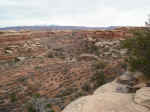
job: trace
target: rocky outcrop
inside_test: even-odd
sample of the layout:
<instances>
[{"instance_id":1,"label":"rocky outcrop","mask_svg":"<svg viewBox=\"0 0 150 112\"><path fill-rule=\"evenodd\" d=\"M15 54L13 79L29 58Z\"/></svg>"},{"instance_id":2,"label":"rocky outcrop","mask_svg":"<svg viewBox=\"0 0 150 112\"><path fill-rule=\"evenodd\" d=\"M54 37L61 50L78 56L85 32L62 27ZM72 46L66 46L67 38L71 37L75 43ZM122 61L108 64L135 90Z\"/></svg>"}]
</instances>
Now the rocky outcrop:
<instances>
[{"instance_id":1,"label":"rocky outcrop","mask_svg":"<svg viewBox=\"0 0 150 112\"><path fill-rule=\"evenodd\" d=\"M118 82L118 79L110 83L104 85L96 90L93 95L89 96L83 97L73 102L65 108L62 112L150 112L150 87L145 87L140 89L135 93L128 93L128 88L127 84L122 84ZM125 79L125 76L122 76L119 80L124 79L122 80L128 79L129 83L131 79L128 75Z\"/></svg>"}]
</instances>

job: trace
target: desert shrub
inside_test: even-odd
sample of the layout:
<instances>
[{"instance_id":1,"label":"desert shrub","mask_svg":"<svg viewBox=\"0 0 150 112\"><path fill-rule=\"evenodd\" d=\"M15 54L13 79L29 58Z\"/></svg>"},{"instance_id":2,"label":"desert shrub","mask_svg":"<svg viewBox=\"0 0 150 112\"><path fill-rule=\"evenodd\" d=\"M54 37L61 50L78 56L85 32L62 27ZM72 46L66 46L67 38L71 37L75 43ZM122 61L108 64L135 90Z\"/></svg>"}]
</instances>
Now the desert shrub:
<instances>
[{"instance_id":1,"label":"desert shrub","mask_svg":"<svg viewBox=\"0 0 150 112\"><path fill-rule=\"evenodd\" d=\"M36 112L36 110L33 106L29 106L27 109L28 112Z\"/></svg>"},{"instance_id":2,"label":"desert shrub","mask_svg":"<svg viewBox=\"0 0 150 112\"><path fill-rule=\"evenodd\" d=\"M50 108L53 106L51 104L47 104L47 107Z\"/></svg>"},{"instance_id":3,"label":"desert shrub","mask_svg":"<svg viewBox=\"0 0 150 112\"><path fill-rule=\"evenodd\" d=\"M126 70L127 70L127 66L128 66L126 62L122 62L120 63L121 67L122 68Z\"/></svg>"},{"instance_id":4,"label":"desert shrub","mask_svg":"<svg viewBox=\"0 0 150 112\"><path fill-rule=\"evenodd\" d=\"M12 93L12 95L11 93L9 97L11 102L16 102L17 101L17 97L15 93Z\"/></svg>"},{"instance_id":5,"label":"desert shrub","mask_svg":"<svg viewBox=\"0 0 150 112\"><path fill-rule=\"evenodd\" d=\"M59 97L63 97L68 96L75 92L75 89L73 88L67 88L63 90L60 90L62 91L55 96Z\"/></svg>"},{"instance_id":6,"label":"desert shrub","mask_svg":"<svg viewBox=\"0 0 150 112\"><path fill-rule=\"evenodd\" d=\"M76 32L72 32L72 36L75 36L76 34Z\"/></svg>"},{"instance_id":7,"label":"desert shrub","mask_svg":"<svg viewBox=\"0 0 150 112\"><path fill-rule=\"evenodd\" d=\"M27 112L54 112L52 108L52 106L49 101L48 99L44 98L40 97L42 98L37 98L33 97L26 103L25 108L26 110L27 108Z\"/></svg>"},{"instance_id":8,"label":"desert shrub","mask_svg":"<svg viewBox=\"0 0 150 112\"><path fill-rule=\"evenodd\" d=\"M56 112L54 110L50 110L49 112Z\"/></svg>"},{"instance_id":9,"label":"desert shrub","mask_svg":"<svg viewBox=\"0 0 150 112\"><path fill-rule=\"evenodd\" d=\"M43 67L39 66L35 66L34 68L35 70L39 70Z\"/></svg>"},{"instance_id":10,"label":"desert shrub","mask_svg":"<svg viewBox=\"0 0 150 112\"><path fill-rule=\"evenodd\" d=\"M32 97L36 98L40 98L42 96L38 93L36 93L32 95L34 96Z\"/></svg>"},{"instance_id":11,"label":"desert shrub","mask_svg":"<svg viewBox=\"0 0 150 112\"><path fill-rule=\"evenodd\" d=\"M101 86L106 83L106 78L103 71L96 71L92 78L92 81L96 82L95 83L94 89L99 88L97 87Z\"/></svg>"},{"instance_id":12,"label":"desert shrub","mask_svg":"<svg viewBox=\"0 0 150 112\"><path fill-rule=\"evenodd\" d=\"M54 58L53 54L52 53L48 53L48 58Z\"/></svg>"},{"instance_id":13,"label":"desert shrub","mask_svg":"<svg viewBox=\"0 0 150 112\"><path fill-rule=\"evenodd\" d=\"M101 60L97 61L97 62L93 64L94 69L98 70L99 69L104 69L106 67L106 63L102 60Z\"/></svg>"},{"instance_id":14,"label":"desert shrub","mask_svg":"<svg viewBox=\"0 0 150 112\"><path fill-rule=\"evenodd\" d=\"M83 90L87 92L89 92L91 89L90 85L87 83L86 83L82 86L82 90Z\"/></svg>"},{"instance_id":15,"label":"desert shrub","mask_svg":"<svg viewBox=\"0 0 150 112\"><path fill-rule=\"evenodd\" d=\"M75 99L80 98L78 97L84 96L84 93L80 91L78 91L75 95Z\"/></svg>"},{"instance_id":16,"label":"desert shrub","mask_svg":"<svg viewBox=\"0 0 150 112\"><path fill-rule=\"evenodd\" d=\"M96 47L94 42L85 41L83 45L84 45L85 49L86 52L89 53L94 54L98 56L99 54L99 49L97 46Z\"/></svg>"},{"instance_id":17,"label":"desert shrub","mask_svg":"<svg viewBox=\"0 0 150 112\"><path fill-rule=\"evenodd\" d=\"M5 32L4 31L0 31L0 34L4 34Z\"/></svg>"},{"instance_id":18,"label":"desert shrub","mask_svg":"<svg viewBox=\"0 0 150 112\"><path fill-rule=\"evenodd\" d=\"M144 73L145 75L146 76L150 78L150 29L146 29L144 30L140 30L132 31L132 32L134 36L135 37L131 38L125 40L121 42L121 46L128 49L128 56L129 54L128 61L129 65L132 71L139 71Z\"/></svg>"}]
</instances>

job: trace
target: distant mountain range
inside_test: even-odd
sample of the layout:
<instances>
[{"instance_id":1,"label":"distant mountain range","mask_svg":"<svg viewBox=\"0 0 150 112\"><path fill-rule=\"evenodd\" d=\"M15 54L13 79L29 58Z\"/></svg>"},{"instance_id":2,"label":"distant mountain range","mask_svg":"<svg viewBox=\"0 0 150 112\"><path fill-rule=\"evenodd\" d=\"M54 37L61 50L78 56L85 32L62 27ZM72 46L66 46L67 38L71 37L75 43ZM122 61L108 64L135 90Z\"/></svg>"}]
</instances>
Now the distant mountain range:
<instances>
[{"instance_id":1,"label":"distant mountain range","mask_svg":"<svg viewBox=\"0 0 150 112\"><path fill-rule=\"evenodd\" d=\"M93 29L97 30L102 29L109 30L114 29L120 27L118 26L101 27L92 27L78 26L66 26L52 25L48 25L44 26L45 25L41 26L18 26L6 27L0 28L0 30L23 30L21 29L28 30L86 30Z\"/></svg>"}]
</instances>

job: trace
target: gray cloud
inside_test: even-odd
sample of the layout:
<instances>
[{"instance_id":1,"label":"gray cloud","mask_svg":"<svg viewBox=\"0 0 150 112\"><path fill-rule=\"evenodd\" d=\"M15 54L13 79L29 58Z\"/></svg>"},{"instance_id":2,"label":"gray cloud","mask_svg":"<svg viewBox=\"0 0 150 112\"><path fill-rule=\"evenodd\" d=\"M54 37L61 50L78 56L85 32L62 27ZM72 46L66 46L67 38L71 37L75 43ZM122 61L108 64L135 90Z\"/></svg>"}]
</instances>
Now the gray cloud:
<instances>
[{"instance_id":1,"label":"gray cloud","mask_svg":"<svg viewBox=\"0 0 150 112\"><path fill-rule=\"evenodd\" d=\"M121 25L144 25L144 21L146 20L147 14L149 14L150 9L149 4L150 6L150 0L138 0L140 1L134 0L102 0L2 0L0 4L0 27L2 26L17 25L31 25L48 24L69 25L74 25L95 26L100 26Z\"/></svg>"}]
</instances>

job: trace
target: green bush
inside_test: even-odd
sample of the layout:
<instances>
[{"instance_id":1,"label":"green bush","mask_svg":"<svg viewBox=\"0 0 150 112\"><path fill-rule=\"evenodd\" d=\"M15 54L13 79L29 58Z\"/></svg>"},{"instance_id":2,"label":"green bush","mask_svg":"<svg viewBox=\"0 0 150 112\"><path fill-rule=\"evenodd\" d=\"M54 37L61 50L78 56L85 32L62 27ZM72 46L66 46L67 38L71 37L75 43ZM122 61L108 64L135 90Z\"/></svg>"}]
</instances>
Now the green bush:
<instances>
[{"instance_id":1,"label":"green bush","mask_svg":"<svg viewBox=\"0 0 150 112\"><path fill-rule=\"evenodd\" d=\"M91 88L89 84L87 83L86 83L82 86L82 90L88 92L92 89Z\"/></svg>"},{"instance_id":2,"label":"green bush","mask_svg":"<svg viewBox=\"0 0 150 112\"><path fill-rule=\"evenodd\" d=\"M128 53L129 57L128 58L128 62L132 71L139 71L144 73L144 75L150 78L150 29L146 29L144 30L140 30L132 31L132 32L134 36L135 37L131 38L125 40L121 42L121 44L123 48L127 48L128 49Z\"/></svg>"},{"instance_id":3,"label":"green bush","mask_svg":"<svg viewBox=\"0 0 150 112\"><path fill-rule=\"evenodd\" d=\"M38 93L34 93L36 94L33 94L33 98L40 98L42 96Z\"/></svg>"},{"instance_id":4,"label":"green bush","mask_svg":"<svg viewBox=\"0 0 150 112\"><path fill-rule=\"evenodd\" d=\"M96 71L91 80L92 81L96 82L95 83L95 85L94 89L96 89L106 83L106 78L103 71Z\"/></svg>"},{"instance_id":5,"label":"green bush","mask_svg":"<svg viewBox=\"0 0 150 112\"><path fill-rule=\"evenodd\" d=\"M47 107L50 108L53 106L51 104L47 104Z\"/></svg>"},{"instance_id":6,"label":"green bush","mask_svg":"<svg viewBox=\"0 0 150 112\"><path fill-rule=\"evenodd\" d=\"M49 112L56 112L54 110L50 110Z\"/></svg>"},{"instance_id":7,"label":"green bush","mask_svg":"<svg viewBox=\"0 0 150 112\"><path fill-rule=\"evenodd\" d=\"M0 34L4 34L5 32L4 31L0 31Z\"/></svg>"},{"instance_id":8,"label":"green bush","mask_svg":"<svg viewBox=\"0 0 150 112\"><path fill-rule=\"evenodd\" d=\"M30 105L27 109L28 112L36 112L35 108L31 106Z\"/></svg>"},{"instance_id":9,"label":"green bush","mask_svg":"<svg viewBox=\"0 0 150 112\"><path fill-rule=\"evenodd\" d=\"M106 63L102 60L100 60L96 62L93 64L94 69L99 70L100 69L104 69L106 67Z\"/></svg>"},{"instance_id":10,"label":"green bush","mask_svg":"<svg viewBox=\"0 0 150 112\"><path fill-rule=\"evenodd\" d=\"M10 94L9 98L10 96L10 101L12 102L16 102L17 101L17 97L15 93L14 93Z\"/></svg>"}]
</instances>

